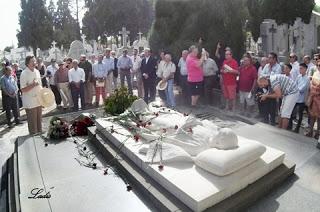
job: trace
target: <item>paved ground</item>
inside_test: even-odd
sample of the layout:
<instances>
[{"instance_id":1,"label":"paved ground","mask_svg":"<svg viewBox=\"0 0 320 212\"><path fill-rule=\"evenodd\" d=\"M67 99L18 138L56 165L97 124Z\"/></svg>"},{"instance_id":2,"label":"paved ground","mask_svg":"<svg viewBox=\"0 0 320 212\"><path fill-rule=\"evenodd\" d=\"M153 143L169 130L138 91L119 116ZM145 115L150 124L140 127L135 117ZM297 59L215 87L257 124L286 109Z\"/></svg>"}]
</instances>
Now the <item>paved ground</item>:
<instances>
[{"instance_id":1,"label":"paved ground","mask_svg":"<svg viewBox=\"0 0 320 212\"><path fill-rule=\"evenodd\" d=\"M178 111L192 113L201 118L210 119L219 122L219 125L231 127L235 129L248 126L248 133L244 136L255 138L261 138L266 144L287 152L288 158L297 164L296 175L288 180L281 186L259 201L247 210L250 211L298 211L307 211L316 212L320 211L320 151L315 147L316 141L290 132L277 130L270 126L259 123L257 119L250 119L237 114L230 114L213 107L203 106L196 109L191 109L187 107L177 107ZM25 123L10 130L5 126L0 126L0 168L13 151L13 140L18 136L28 135L26 123ZM50 108L45 111L46 115L55 113L54 108ZM265 131L271 131L269 139L265 139ZM66 114L67 117L71 118L76 116L80 113ZM281 135L287 141L282 143L282 139L279 139ZM97 112L102 115L101 111L92 110L89 112ZM5 201L0 199L0 212L1 210L1 201ZM254 126L246 124L255 124ZM1 169L0 174L1 177Z\"/></svg>"}]
</instances>

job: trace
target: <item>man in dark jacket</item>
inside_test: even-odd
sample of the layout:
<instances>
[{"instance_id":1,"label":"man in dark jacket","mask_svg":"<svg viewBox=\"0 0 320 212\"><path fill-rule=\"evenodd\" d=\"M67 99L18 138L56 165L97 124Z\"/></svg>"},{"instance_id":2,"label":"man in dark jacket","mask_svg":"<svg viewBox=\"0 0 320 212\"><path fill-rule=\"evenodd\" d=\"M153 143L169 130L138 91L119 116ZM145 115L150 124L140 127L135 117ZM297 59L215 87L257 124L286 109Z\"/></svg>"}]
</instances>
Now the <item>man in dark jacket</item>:
<instances>
[{"instance_id":1,"label":"man in dark jacket","mask_svg":"<svg viewBox=\"0 0 320 212\"><path fill-rule=\"evenodd\" d=\"M147 103L151 102L155 100L156 92L156 76L157 64L157 60L153 57L151 55L150 49L146 48L144 51L145 58L142 60L141 65L141 71L143 80L144 90L144 101Z\"/></svg>"},{"instance_id":2,"label":"man in dark jacket","mask_svg":"<svg viewBox=\"0 0 320 212\"><path fill-rule=\"evenodd\" d=\"M114 63L113 76L113 90L116 89L117 89L118 73L118 66L117 68L118 58L117 59L116 55L115 51L111 51L111 55L114 59Z\"/></svg>"},{"instance_id":3,"label":"man in dark jacket","mask_svg":"<svg viewBox=\"0 0 320 212\"><path fill-rule=\"evenodd\" d=\"M81 55L79 65L79 67L83 69L85 73L84 91L85 101L85 105L88 106L92 106L93 94L92 92L93 88L92 70L92 64L86 59L86 55Z\"/></svg>"}]
</instances>

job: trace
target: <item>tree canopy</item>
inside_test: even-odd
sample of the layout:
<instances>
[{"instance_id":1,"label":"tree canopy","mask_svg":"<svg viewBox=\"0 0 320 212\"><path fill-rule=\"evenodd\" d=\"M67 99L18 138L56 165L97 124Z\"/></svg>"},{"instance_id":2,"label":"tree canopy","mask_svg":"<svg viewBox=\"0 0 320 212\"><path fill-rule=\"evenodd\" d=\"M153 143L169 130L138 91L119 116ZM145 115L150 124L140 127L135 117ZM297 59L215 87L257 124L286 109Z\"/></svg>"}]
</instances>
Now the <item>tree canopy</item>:
<instances>
[{"instance_id":1,"label":"tree canopy","mask_svg":"<svg viewBox=\"0 0 320 212\"><path fill-rule=\"evenodd\" d=\"M83 23L83 31L86 36L90 39L97 39L100 35L102 38L104 34L111 35L118 35L119 31L124 26L131 32L129 36L132 41L136 37L138 32L146 33L148 32L153 21L153 9L151 3L147 0L96 0L94 1L90 0L86 0L86 6L88 9L82 21Z\"/></svg>"},{"instance_id":2,"label":"tree canopy","mask_svg":"<svg viewBox=\"0 0 320 212\"><path fill-rule=\"evenodd\" d=\"M312 11L315 6L315 0L289 0L291 1L285 0L247 0L247 6L251 17L250 20L250 28L252 32L254 39L257 40L260 35L260 25L263 20L267 18L276 20L277 24L282 24L287 23L285 24L293 25L297 17L300 17L307 25L310 21L311 15L312 15Z\"/></svg>"},{"instance_id":3,"label":"tree canopy","mask_svg":"<svg viewBox=\"0 0 320 212\"><path fill-rule=\"evenodd\" d=\"M47 9L45 6L45 0L21 0L21 6L22 10L19 14L19 19L20 29L17 35L18 41L18 45L21 46L32 47L35 55L37 48L44 49L49 49L52 40L53 30L52 26L52 21L50 17Z\"/></svg>"},{"instance_id":4,"label":"tree canopy","mask_svg":"<svg viewBox=\"0 0 320 212\"><path fill-rule=\"evenodd\" d=\"M214 2L211 0L199 0L195 1L189 0L182 1L158 0L156 4L156 18L151 32L150 43L152 49L156 51L161 50L169 51L175 55L180 55L180 51L183 49L187 49L191 44L197 43L200 38L203 40L203 46L212 54L213 54L217 45L218 41L223 41L226 45L231 46L235 55L240 55L244 48L244 33L243 28L246 15L244 1L242 0L215 0Z\"/></svg>"},{"instance_id":5,"label":"tree canopy","mask_svg":"<svg viewBox=\"0 0 320 212\"><path fill-rule=\"evenodd\" d=\"M79 26L77 22L73 16L71 15L70 6L70 0L58 0L57 4L57 8L55 12L52 14L54 15L53 20L53 24L55 27L54 35L54 39L57 43L60 47L62 44L65 48L69 48L71 42L77 39L80 39L80 35Z\"/></svg>"}]
</instances>

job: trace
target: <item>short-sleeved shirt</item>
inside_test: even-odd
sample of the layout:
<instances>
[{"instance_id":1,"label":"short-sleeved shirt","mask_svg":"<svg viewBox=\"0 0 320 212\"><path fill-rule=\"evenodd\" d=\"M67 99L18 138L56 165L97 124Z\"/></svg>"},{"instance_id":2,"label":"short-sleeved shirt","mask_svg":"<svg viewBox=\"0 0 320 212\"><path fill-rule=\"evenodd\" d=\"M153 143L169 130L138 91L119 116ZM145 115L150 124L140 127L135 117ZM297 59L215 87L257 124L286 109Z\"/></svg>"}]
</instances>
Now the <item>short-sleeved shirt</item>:
<instances>
[{"instance_id":1,"label":"short-sleeved shirt","mask_svg":"<svg viewBox=\"0 0 320 212\"><path fill-rule=\"evenodd\" d=\"M203 72L202 68L198 66L199 60L198 58L189 54L186 60L186 62L188 73L188 81L191 82L202 82L203 80Z\"/></svg>"},{"instance_id":2,"label":"short-sleeved shirt","mask_svg":"<svg viewBox=\"0 0 320 212\"><path fill-rule=\"evenodd\" d=\"M18 90L17 84L15 79L14 76L10 75L10 76L3 75L1 78L1 89L5 91L10 94L15 94Z\"/></svg>"},{"instance_id":3,"label":"short-sleeved shirt","mask_svg":"<svg viewBox=\"0 0 320 212\"><path fill-rule=\"evenodd\" d=\"M70 84L72 82L77 82L75 83L81 82L79 81L85 82L85 73L83 69L79 67L76 69L73 68L68 71L68 76Z\"/></svg>"},{"instance_id":4,"label":"short-sleeved shirt","mask_svg":"<svg viewBox=\"0 0 320 212\"><path fill-rule=\"evenodd\" d=\"M254 81L256 80L258 76L257 71L254 65L249 65L251 66L241 67L239 70L240 74L239 79L239 90L245 92L250 92L252 89Z\"/></svg>"},{"instance_id":5,"label":"short-sleeved shirt","mask_svg":"<svg viewBox=\"0 0 320 212\"><path fill-rule=\"evenodd\" d=\"M22 97L23 107L29 109L41 106L39 99L39 96L38 96L41 89L41 79L40 72L36 69L35 68L32 72L28 67L21 73L20 80L20 87L23 88L27 87L27 86L32 84L34 81L38 83L39 85L33 88L27 92L23 92L22 95Z\"/></svg>"},{"instance_id":6,"label":"short-sleeved shirt","mask_svg":"<svg viewBox=\"0 0 320 212\"><path fill-rule=\"evenodd\" d=\"M295 81L294 81L290 78L284 75L280 74L277 74L270 76L270 81L271 87L273 90L277 87L279 87L281 90L283 96L285 96L293 94L298 92L298 87Z\"/></svg>"},{"instance_id":7,"label":"short-sleeved shirt","mask_svg":"<svg viewBox=\"0 0 320 212\"><path fill-rule=\"evenodd\" d=\"M186 60L185 60L181 57L179 61L178 66L180 69L180 74L183 76L187 76L188 73L186 64Z\"/></svg>"},{"instance_id":8,"label":"short-sleeved shirt","mask_svg":"<svg viewBox=\"0 0 320 212\"><path fill-rule=\"evenodd\" d=\"M266 64L263 69L261 73L261 76L265 77L269 77L276 74L281 74L282 72L282 70L280 64L276 63L275 65L271 66L270 63L268 64Z\"/></svg>"},{"instance_id":9,"label":"short-sleeved shirt","mask_svg":"<svg viewBox=\"0 0 320 212\"><path fill-rule=\"evenodd\" d=\"M212 76L217 74L218 70L217 64L216 63L212 58L208 58L203 64L203 68L204 76Z\"/></svg>"},{"instance_id":10,"label":"short-sleeved shirt","mask_svg":"<svg viewBox=\"0 0 320 212\"><path fill-rule=\"evenodd\" d=\"M237 75L236 74L228 73L223 72L222 74L223 80L223 84L226 85L236 85L236 79ZM236 60L234 59L230 59L232 60L224 60L222 67L222 69L224 65L227 65L233 69L236 70L238 69L238 64Z\"/></svg>"}]
</instances>

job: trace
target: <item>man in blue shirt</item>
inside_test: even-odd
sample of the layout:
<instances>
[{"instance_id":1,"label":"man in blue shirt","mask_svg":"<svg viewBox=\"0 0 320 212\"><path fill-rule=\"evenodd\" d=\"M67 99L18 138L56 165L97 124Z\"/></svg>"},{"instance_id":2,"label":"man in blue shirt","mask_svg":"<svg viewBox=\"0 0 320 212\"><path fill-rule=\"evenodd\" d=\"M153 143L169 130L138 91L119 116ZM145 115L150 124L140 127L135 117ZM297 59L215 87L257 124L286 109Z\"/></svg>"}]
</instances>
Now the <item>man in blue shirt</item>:
<instances>
[{"instance_id":1,"label":"man in blue shirt","mask_svg":"<svg viewBox=\"0 0 320 212\"><path fill-rule=\"evenodd\" d=\"M132 93L132 87L131 78L131 74L130 70L133 66L131 58L127 56L128 51L125 49L124 51L123 49L123 54L118 60L117 66L119 71L120 77L121 87L124 87L125 78L126 79L128 87L128 90L131 95Z\"/></svg>"},{"instance_id":2,"label":"man in blue shirt","mask_svg":"<svg viewBox=\"0 0 320 212\"><path fill-rule=\"evenodd\" d=\"M298 120L298 122L295 129L294 128L294 132L299 133L299 132L303 117L303 113L305 109L308 113L308 109L305 103L308 96L308 92L310 83L310 81L307 73L308 67L305 63L301 63L299 68L300 74L297 78L296 81L299 92L299 96L297 101L295 105L294 112L293 112L289 122L289 129L292 129L292 122L295 117L297 112L299 117Z\"/></svg>"},{"instance_id":3,"label":"man in blue shirt","mask_svg":"<svg viewBox=\"0 0 320 212\"><path fill-rule=\"evenodd\" d=\"M0 83L1 81L1 86L3 98L4 105L3 106L6 112L6 115L7 123L10 129L12 127L11 118L11 110L13 113L14 118L16 124L20 124L18 108L17 95L18 90L17 83L15 79L11 74L12 70L10 66L6 66L4 70L4 74L1 78Z\"/></svg>"}]
</instances>

